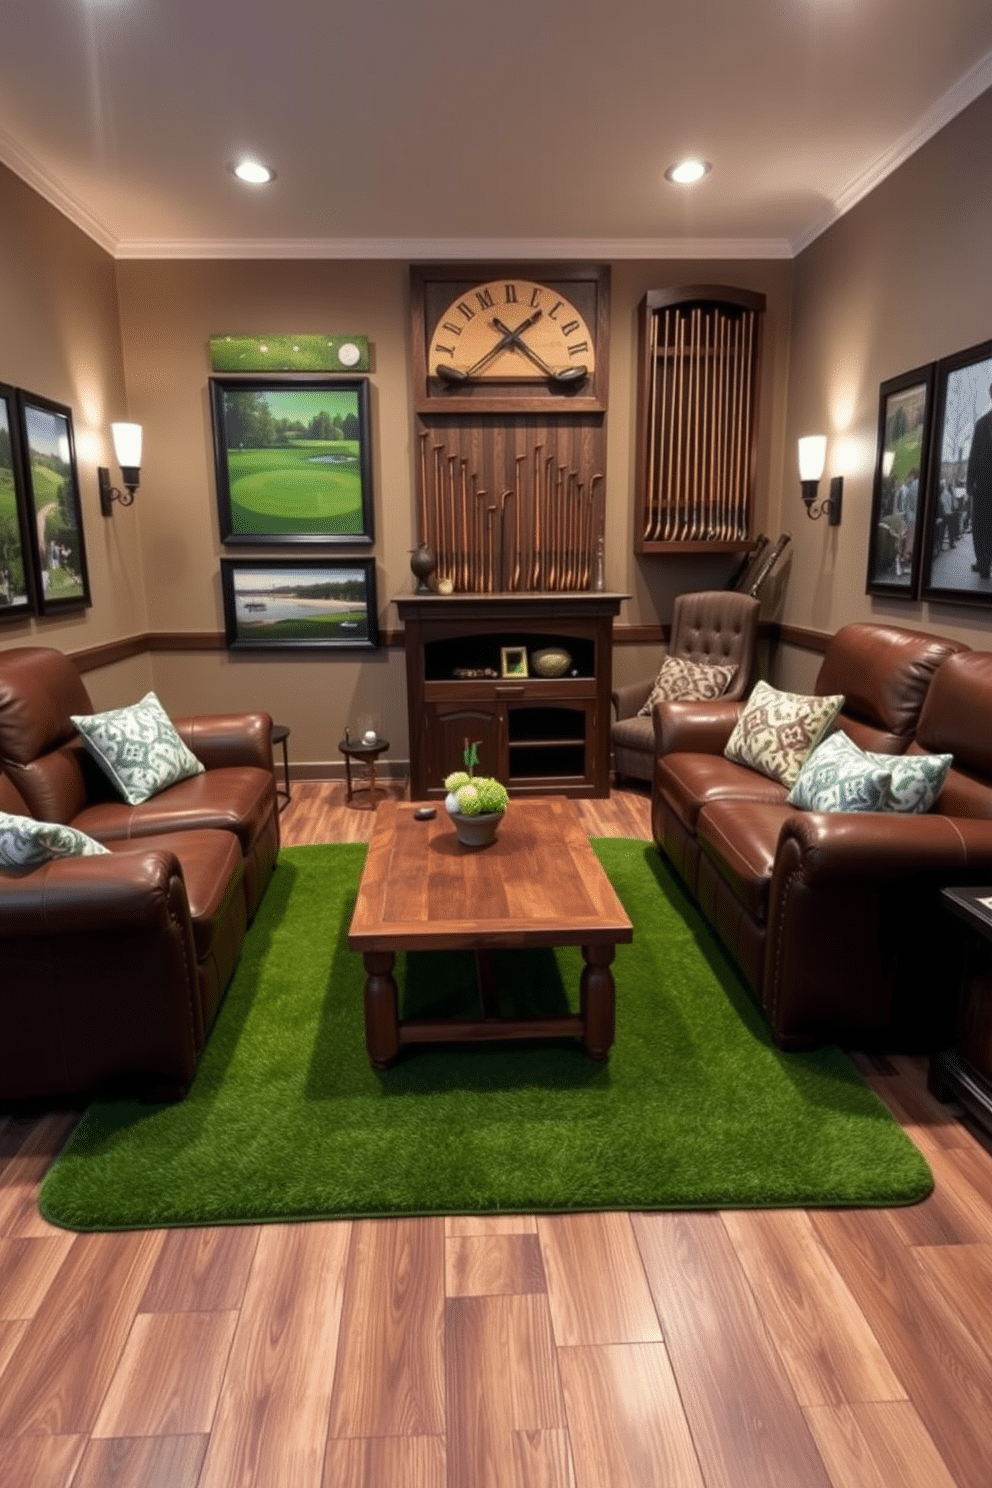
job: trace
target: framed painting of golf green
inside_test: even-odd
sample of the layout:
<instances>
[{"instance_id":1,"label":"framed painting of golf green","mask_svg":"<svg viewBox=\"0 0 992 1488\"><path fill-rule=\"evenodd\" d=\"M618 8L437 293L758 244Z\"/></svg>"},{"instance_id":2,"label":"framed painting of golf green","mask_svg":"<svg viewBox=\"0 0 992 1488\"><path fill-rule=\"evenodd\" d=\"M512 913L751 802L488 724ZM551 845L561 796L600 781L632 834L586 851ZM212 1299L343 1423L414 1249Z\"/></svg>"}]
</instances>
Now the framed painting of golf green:
<instances>
[{"instance_id":1,"label":"framed painting of golf green","mask_svg":"<svg viewBox=\"0 0 992 1488\"><path fill-rule=\"evenodd\" d=\"M34 612L32 569L15 392L12 387L0 383L0 622L26 617Z\"/></svg>"},{"instance_id":2,"label":"framed painting of golf green","mask_svg":"<svg viewBox=\"0 0 992 1488\"><path fill-rule=\"evenodd\" d=\"M922 571L922 595L928 599L980 606L992 605L992 339L941 360L936 367L934 442L927 492Z\"/></svg>"},{"instance_id":3,"label":"framed painting of golf green","mask_svg":"<svg viewBox=\"0 0 992 1488\"><path fill-rule=\"evenodd\" d=\"M220 559L226 638L229 649L254 651L370 649L378 648L378 618L374 560L370 558L336 559Z\"/></svg>"},{"instance_id":4,"label":"framed painting of golf green","mask_svg":"<svg viewBox=\"0 0 992 1488\"><path fill-rule=\"evenodd\" d=\"M22 466L25 479L27 525L34 568L34 586L37 609L44 615L91 605L71 409L60 403L17 389Z\"/></svg>"},{"instance_id":5,"label":"framed painting of golf green","mask_svg":"<svg viewBox=\"0 0 992 1488\"><path fill-rule=\"evenodd\" d=\"M881 383L876 460L870 526L868 569L866 593L914 600L919 594L921 548L924 526L923 511L929 455L935 365L930 364Z\"/></svg>"},{"instance_id":6,"label":"framed painting of golf green","mask_svg":"<svg viewBox=\"0 0 992 1488\"><path fill-rule=\"evenodd\" d=\"M217 493L221 540L226 544L357 544L373 542L373 519L367 378L245 378L210 378Z\"/></svg>"}]
</instances>

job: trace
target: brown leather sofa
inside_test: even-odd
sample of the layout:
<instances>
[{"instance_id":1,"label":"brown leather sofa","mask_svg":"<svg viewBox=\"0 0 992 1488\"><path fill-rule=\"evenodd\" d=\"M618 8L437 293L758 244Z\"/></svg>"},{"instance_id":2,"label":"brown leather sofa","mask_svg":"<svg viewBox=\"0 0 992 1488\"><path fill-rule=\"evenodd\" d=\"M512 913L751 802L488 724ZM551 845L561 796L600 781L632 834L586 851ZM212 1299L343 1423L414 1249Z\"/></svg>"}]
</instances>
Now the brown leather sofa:
<instances>
[{"instance_id":1,"label":"brown leather sofa","mask_svg":"<svg viewBox=\"0 0 992 1488\"><path fill-rule=\"evenodd\" d=\"M263 895L279 853L279 829L268 713L172 719L180 735L205 766L205 772L169 786L138 807L126 804L87 752L69 716L95 711L79 673L67 656L46 647L22 647L0 652L0 810L74 826L111 849L107 855L55 859L28 870L0 874L0 1100L81 1095L99 1090L132 1090L154 1098L177 1098L185 1092L241 950L245 930Z\"/></svg>"},{"instance_id":2,"label":"brown leather sofa","mask_svg":"<svg viewBox=\"0 0 992 1488\"><path fill-rule=\"evenodd\" d=\"M653 835L694 896L762 1007L780 1046L797 1049L835 1040L849 1047L932 1048L946 1040L953 1014L952 950L936 895L944 884L992 882L992 654L973 652L944 638L884 625L858 624L842 628L829 644L814 687L816 695L844 694L846 702L836 722L861 748L888 753L952 753L955 761L934 808L925 815L805 812L786 805L786 787L722 756L743 703L659 703L654 710L656 765L652 793Z\"/></svg>"}]
</instances>

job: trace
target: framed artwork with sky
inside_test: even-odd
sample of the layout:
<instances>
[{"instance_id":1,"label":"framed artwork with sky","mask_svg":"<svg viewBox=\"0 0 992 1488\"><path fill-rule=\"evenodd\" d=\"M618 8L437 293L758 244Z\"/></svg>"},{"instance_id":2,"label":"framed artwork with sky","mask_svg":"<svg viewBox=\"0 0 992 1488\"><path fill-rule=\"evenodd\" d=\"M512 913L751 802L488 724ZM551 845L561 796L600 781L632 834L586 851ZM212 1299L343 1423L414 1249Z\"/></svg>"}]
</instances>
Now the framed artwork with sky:
<instances>
[{"instance_id":1,"label":"framed artwork with sky","mask_svg":"<svg viewBox=\"0 0 992 1488\"><path fill-rule=\"evenodd\" d=\"M371 544L374 538L367 378L219 378L209 379L220 534L224 544Z\"/></svg>"}]
</instances>

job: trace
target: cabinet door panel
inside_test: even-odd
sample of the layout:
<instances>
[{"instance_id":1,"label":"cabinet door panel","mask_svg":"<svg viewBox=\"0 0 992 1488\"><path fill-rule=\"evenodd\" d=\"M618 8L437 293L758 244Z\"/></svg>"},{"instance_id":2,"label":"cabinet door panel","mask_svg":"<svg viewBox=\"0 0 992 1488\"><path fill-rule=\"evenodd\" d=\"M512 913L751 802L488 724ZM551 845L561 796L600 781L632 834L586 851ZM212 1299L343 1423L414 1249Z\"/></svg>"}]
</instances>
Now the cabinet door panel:
<instances>
[{"instance_id":1,"label":"cabinet door panel","mask_svg":"<svg viewBox=\"0 0 992 1488\"><path fill-rule=\"evenodd\" d=\"M427 705L424 712L427 788L429 793L443 792L443 782L446 775L463 767L463 752L466 739L478 743L478 774L505 777L504 742L505 732L501 710L489 710L479 707L442 705Z\"/></svg>"}]
</instances>

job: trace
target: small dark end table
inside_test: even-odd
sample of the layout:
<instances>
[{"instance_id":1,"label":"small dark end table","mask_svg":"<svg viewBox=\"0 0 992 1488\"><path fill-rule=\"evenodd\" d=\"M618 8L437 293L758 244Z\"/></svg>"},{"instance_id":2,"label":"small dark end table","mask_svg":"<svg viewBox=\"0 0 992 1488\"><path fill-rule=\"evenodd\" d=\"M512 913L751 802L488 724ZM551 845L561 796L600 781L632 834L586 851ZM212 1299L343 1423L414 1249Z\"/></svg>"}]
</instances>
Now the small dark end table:
<instances>
[{"instance_id":1,"label":"small dark end table","mask_svg":"<svg viewBox=\"0 0 992 1488\"><path fill-rule=\"evenodd\" d=\"M930 1092L940 1100L957 1099L984 1131L992 1135L992 888L986 887L952 887L940 891L941 908L959 922L960 946L963 964L958 971L959 984L955 1042L952 1048L933 1054L929 1062L927 1085Z\"/></svg>"},{"instance_id":2,"label":"small dark end table","mask_svg":"<svg viewBox=\"0 0 992 1488\"><path fill-rule=\"evenodd\" d=\"M371 744L358 740L340 740L338 747L344 758L345 766L347 793L346 799L349 804L357 791L368 791L370 803L375 804L376 779L376 760L389 749L389 742L381 737ZM358 760L368 767L368 779L362 783L353 783L352 772L352 760Z\"/></svg>"},{"instance_id":3,"label":"small dark end table","mask_svg":"<svg viewBox=\"0 0 992 1488\"><path fill-rule=\"evenodd\" d=\"M290 732L290 728L283 724L273 723L271 736L273 746L281 745L282 753L284 786L281 790L277 784L277 800L281 800L280 811L290 801L291 797L287 742Z\"/></svg>"}]
</instances>

